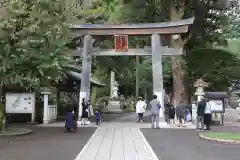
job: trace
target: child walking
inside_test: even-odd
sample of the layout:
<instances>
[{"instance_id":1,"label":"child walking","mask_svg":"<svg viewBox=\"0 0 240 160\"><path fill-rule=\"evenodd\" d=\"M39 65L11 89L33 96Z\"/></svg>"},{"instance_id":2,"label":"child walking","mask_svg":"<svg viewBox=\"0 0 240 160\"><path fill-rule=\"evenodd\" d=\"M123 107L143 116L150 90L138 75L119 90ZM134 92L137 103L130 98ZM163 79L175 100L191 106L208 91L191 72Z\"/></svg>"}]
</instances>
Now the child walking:
<instances>
[{"instance_id":1,"label":"child walking","mask_svg":"<svg viewBox=\"0 0 240 160\"><path fill-rule=\"evenodd\" d=\"M96 125L100 126L101 120L101 113L98 111L96 111L95 114L96 121Z\"/></svg>"}]
</instances>

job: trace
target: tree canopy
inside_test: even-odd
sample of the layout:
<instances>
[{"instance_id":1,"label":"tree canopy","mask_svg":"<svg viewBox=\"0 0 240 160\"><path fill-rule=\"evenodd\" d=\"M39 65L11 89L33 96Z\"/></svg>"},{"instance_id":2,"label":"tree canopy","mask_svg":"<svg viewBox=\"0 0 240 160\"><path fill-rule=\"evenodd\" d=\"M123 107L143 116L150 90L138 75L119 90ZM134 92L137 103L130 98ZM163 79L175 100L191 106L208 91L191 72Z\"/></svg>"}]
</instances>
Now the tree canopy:
<instances>
[{"instance_id":1,"label":"tree canopy","mask_svg":"<svg viewBox=\"0 0 240 160\"><path fill-rule=\"evenodd\" d=\"M198 78L205 78L207 81L216 76L214 70L207 74L203 74L206 70L202 70L195 67L193 68L202 72L195 71L193 76L192 69L186 69L192 67L196 64L200 64L200 59L204 59L213 65L210 70L219 66L217 63L212 63L211 59L205 58L210 56L214 59L219 59L224 51L219 52L214 50L217 46L226 46L229 30L234 31L230 24L235 18L237 9L236 8L237 1L232 1L232 3L220 0L209 0L203 1L199 0L193 1L179 0L175 1L169 0L157 0L153 1L147 0L127 0L123 2L112 0L98 0L93 4L91 8L78 17L85 23L143 23L160 22L191 17L193 16L197 19L191 29L190 40L187 35L182 35L182 41L187 40L185 45L186 53L183 63L184 68L180 69L186 71L184 80L178 79L176 81L184 81L193 83ZM134 92L135 74L135 58L127 57L118 57L116 58L102 57L96 59L99 66L106 66L103 61L108 62L109 69L116 68L119 75L120 84L128 89L132 87L132 91L125 94L131 94ZM151 57L142 57L139 64L140 72L140 88L152 88L151 79ZM170 57L167 57L164 62L164 85L167 90L172 90L173 82L173 74L172 69L176 71L176 68L172 68ZM136 47L138 36L128 38L130 46ZM228 64L236 64L238 60L228 52ZM107 46L112 46L112 40L108 37L101 37L100 41L105 44L111 44ZM227 86L231 78L237 78L227 75L227 71L223 71L224 76L226 77L224 86ZM171 37L163 37L166 44L173 45L174 42L171 42ZM144 44L149 45L150 39L146 37L141 38ZM198 54L204 47L208 52L205 54ZM127 64L127 68L118 67L116 64ZM211 89L219 89L219 85L223 85L223 84L213 82L217 85ZM173 92L179 93L176 87ZM184 87L188 88L189 86L184 83ZM233 68L233 65L230 65L228 69ZM178 77L181 75L176 75L174 77ZM198 62L199 55L201 57ZM173 59L174 63L177 59ZM189 96L192 95L191 90ZM198 57L195 60L194 57ZM222 66L221 69L225 69Z\"/></svg>"},{"instance_id":2,"label":"tree canopy","mask_svg":"<svg viewBox=\"0 0 240 160\"><path fill-rule=\"evenodd\" d=\"M0 18L1 22L0 27L0 90L1 104L5 104L5 95L6 87L14 85L33 89L50 82L51 81L57 81L63 77L64 73L61 66L68 65L72 62L67 45L70 39L69 21L71 17L71 13L64 0L9 0L7 1L3 1L1 8L2 14ZM1 130L2 120L5 115L0 113L0 128ZM5 105L1 105L1 111L4 106Z\"/></svg>"},{"instance_id":3,"label":"tree canopy","mask_svg":"<svg viewBox=\"0 0 240 160\"><path fill-rule=\"evenodd\" d=\"M65 7L63 0L56 0L52 1L42 0L34 0L30 1L26 0L21 1L15 0L6 1L6 11L3 17L1 17L0 36L0 43L1 49L0 53L1 65L1 83L6 84L18 84L27 86L38 85L46 80L58 80L62 75L61 66L71 63L71 58L68 53L69 51L66 45L69 41L69 28L67 23L69 18L68 15L68 11Z\"/></svg>"}]
</instances>

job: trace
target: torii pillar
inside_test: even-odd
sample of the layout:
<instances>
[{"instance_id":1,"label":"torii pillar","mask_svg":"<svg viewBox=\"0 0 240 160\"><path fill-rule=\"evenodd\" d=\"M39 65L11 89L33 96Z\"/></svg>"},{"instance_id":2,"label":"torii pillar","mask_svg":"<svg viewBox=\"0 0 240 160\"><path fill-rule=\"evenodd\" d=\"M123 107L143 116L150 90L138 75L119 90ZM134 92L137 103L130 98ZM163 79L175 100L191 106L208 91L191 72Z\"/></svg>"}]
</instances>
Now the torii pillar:
<instances>
[{"instance_id":1,"label":"torii pillar","mask_svg":"<svg viewBox=\"0 0 240 160\"><path fill-rule=\"evenodd\" d=\"M90 86L91 68L91 57L90 53L92 49L92 36L90 35L84 35L84 44L82 58L81 79L81 83L79 97L79 103L78 116L78 120L80 120L82 115L82 99L84 98L86 102L90 97Z\"/></svg>"},{"instance_id":2,"label":"torii pillar","mask_svg":"<svg viewBox=\"0 0 240 160\"><path fill-rule=\"evenodd\" d=\"M160 35L158 34L152 34L151 38L152 54L152 65L153 83L153 92L156 96L157 94L157 99L160 101L161 105L161 107L159 115L160 117L164 117L164 98L163 81L163 72L162 67L163 69L162 61L161 44Z\"/></svg>"}]
</instances>

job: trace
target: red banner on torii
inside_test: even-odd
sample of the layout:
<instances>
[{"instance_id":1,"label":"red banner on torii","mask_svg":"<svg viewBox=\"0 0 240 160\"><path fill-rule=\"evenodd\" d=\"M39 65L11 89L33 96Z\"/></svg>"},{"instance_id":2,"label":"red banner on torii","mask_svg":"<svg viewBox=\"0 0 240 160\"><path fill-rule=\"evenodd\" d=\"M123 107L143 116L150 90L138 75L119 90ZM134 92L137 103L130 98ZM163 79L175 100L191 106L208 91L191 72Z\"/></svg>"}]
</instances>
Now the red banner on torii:
<instances>
[{"instance_id":1,"label":"red banner on torii","mask_svg":"<svg viewBox=\"0 0 240 160\"><path fill-rule=\"evenodd\" d=\"M128 50L128 35L115 35L114 38L114 48L116 52L127 52Z\"/></svg>"}]
</instances>

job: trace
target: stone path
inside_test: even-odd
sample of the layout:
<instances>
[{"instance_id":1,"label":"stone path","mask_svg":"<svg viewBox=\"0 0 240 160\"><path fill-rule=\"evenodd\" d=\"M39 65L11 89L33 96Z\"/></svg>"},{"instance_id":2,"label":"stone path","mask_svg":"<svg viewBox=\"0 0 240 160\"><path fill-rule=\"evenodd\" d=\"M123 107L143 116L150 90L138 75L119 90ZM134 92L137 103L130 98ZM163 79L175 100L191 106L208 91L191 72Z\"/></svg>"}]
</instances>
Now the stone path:
<instances>
[{"instance_id":1,"label":"stone path","mask_svg":"<svg viewBox=\"0 0 240 160\"><path fill-rule=\"evenodd\" d=\"M159 160L155 154L147 141L143 135L139 128L150 128L150 123L139 123L135 122L136 118L136 114L134 113L118 117L116 120L108 122L104 122L98 128L88 142L81 151L76 157L75 160ZM56 122L58 123L46 124L42 124L41 127L64 127L64 122ZM179 128L175 125L169 125L164 122L160 122L160 128L172 128L176 129ZM187 124L184 129L192 129L196 127L191 124ZM95 123L91 123L90 125L84 126L79 125L79 127L89 127L96 126ZM153 131L157 129L155 129L148 129Z\"/></svg>"},{"instance_id":2,"label":"stone path","mask_svg":"<svg viewBox=\"0 0 240 160\"><path fill-rule=\"evenodd\" d=\"M150 146L138 128L126 127L107 127L101 126L103 127L98 128L94 134L90 139L83 149L76 158L75 160L158 160L157 156L155 154Z\"/></svg>"}]
</instances>

